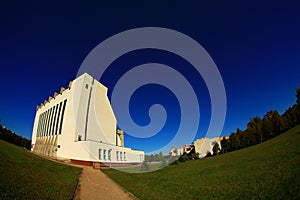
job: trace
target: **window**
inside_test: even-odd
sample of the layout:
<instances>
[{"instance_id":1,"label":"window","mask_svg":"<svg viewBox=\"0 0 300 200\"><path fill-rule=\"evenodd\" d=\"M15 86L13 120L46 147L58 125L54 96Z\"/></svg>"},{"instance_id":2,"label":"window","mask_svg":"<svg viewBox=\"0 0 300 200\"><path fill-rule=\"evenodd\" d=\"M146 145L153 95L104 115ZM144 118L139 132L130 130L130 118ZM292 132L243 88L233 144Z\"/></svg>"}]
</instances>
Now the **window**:
<instances>
[{"instance_id":1,"label":"window","mask_svg":"<svg viewBox=\"0 0 300 200\"><path fill-rule=\"evenodd\" d=\"M53 113L53 118L51 131L51 135L54 135L55 133L55 124L57 115L58 103L54 108L55 111Z\"/></svg>"},{"instance_id":2,"label":"window","mask_svg":"<svg viewBox=\"0 0 300 200\"><path fill-rule=\"evenodd\" d=\"M61 101L59 105L58 112L56 121L55 134L56 135L57 135L59 120L60 115L61 111L62 103Z\"/></svg>"},{"instance_id":3,"label":"window","mask_svg":"<svg viewBox=\"0 0 300 200\"><path fill-rule=\"evenodd\" d=\"M60 122L59 133L60 134L62 134L62 128L64 116L64 113L66 105L67 100L64 100L62 111Z\"/></svg>"},{"instance_id":4,"label":"window","mask_svg":"<svg viewBox=\"0 0 300 200\"><path fill-rule=\"evenodd\" d=\"M120 152L120 159L122 162L123 157L122 159L122 152Z\"/></svg>"},{"instance_id":5,"label":"window","mask_svg":"<svg viewBox=\"0 0 300 200\"><path fill-rule=\"evenodd\" d=\"M105 161L106 159L106 150L103 151L103 157Z\"/></svg>"},{"instance_id":6,"label":"window","mask_svg":"<svg viewBox=\"0 0 300 200\"><path fill-rule=\"evenodd\" d=\"M53 109L48 109L47 119L46 130L44 134L44 136L47 136L49 129L49 123L51 114L51 110Z\"/></svg>"},{"instance_id":7,"label":"window","mask_svg":"<svg viewBox=\"0 0 300 200\"><path fill-rule=\"evenodd\" d=\"M86 84L85 87L85 89L88 89L88 84Z\"/></svg>"},{"instance_id":8,"label":"window","mask_svg":"<svg viewBox=\"0 0 300 200\"><path fill-rule=\"evenodd\" d=\"M50 117L49 128L47 134L47 136L51 135L52 122L54 113L54 107L51 108Z\"/></svg>"},{"instance_id":9,"label":"window","mask_svg":"<svg viewBox=\"0 0 300 200\"><path fill-rule=\"evenodd\" d=\"M126 152L123 153L124 159L125 162L126 160Z\"/></svg>"},{"instance_id":10,"label":"window","mask_svg":"<svg viewBox=\"0 0 300 200\"><path fill-rule=\"evenodd\" d=\"M118 162L119 159L119 151L116 151L116 156Z\"/></svg>"},{"instance_id":11,"label":"window","mask_svg":"<svg viewBox=\"0 0 300 200\"><path fill-rule=\"evenodd\" d=\"M101 155L101 151L103 150L99 149L98 153L99 151L99 160L103 159L102 158Z\"/></svg>"},{"instance_id":12,"label":"window","mask_svg":"<svg viewBox=\"0 0 300 200\"><path fill-rule=\"evenodd\" d=\"M40 136L39 135L41 124L42 119L41 121L42 114L40 114L39 117L38 125L36 133L36 137Z\"/></svg>"},{"instance_id":13,"label":"window","mask_svg":"<svg viewBox=\"0 0 300 200\"><path fill-rule=\"evenodd\" d=\"M108 160L111 160L111 153L112 149L108 150Z\"/></svg>"},{"instance_id":14,"label":"window","mask_svg":"<svg viewBox=\"0 0 300 200\"><path fill-rule=\"evenodd\" d=\"M47 111L45 111L43 115L44 115L43 118L43 123L41 132L41 136L43 136L45 131L45 127L47 116Z\"/></svg>"},{"instance_id":15,"label":"window","mask_svg":"<svg viewBox=\"0 0 300 200\"><path fill-rule=\"evenodd\" d=\"M42 113L41 120L41 125L39 133L39 137L41 137L43 133L44 129L45 117L46 113L44 113L46 112Z\"/></svg>"}]
</instances>

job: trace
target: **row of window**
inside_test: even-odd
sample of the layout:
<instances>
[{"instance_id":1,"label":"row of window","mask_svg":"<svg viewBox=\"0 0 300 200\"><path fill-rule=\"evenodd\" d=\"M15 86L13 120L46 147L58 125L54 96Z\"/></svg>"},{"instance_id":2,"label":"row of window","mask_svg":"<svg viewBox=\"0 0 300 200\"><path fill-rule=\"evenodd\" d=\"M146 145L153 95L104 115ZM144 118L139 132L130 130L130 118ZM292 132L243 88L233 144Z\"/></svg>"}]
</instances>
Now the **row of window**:
<instances>
[{"instance_id":1,"label":"row of window","mask_svg":"<svg viewBox=\"0 0 300 200\"><path fill-rule=\"evenodd\" d=\"M105 149L99 149L99 160L107 160L111 161L111 155L112 149L107 150ZM116 151L116 157L117 161L126 161L126 152Z\"/></svg>"},{"instance_id":2,"label":"row of window","mask_svg":"<svg viewBox=\"0 0 300 200\"><path fill-rule=\"evenodd\" d=\"M62 132L62 127L65 109L67 100L64 100L64 101L57 104L40 114L39 117L38 125L37 130L37 135L35 136L40 137L54 135L61 134Z\"/></svg>"}]
</instances>

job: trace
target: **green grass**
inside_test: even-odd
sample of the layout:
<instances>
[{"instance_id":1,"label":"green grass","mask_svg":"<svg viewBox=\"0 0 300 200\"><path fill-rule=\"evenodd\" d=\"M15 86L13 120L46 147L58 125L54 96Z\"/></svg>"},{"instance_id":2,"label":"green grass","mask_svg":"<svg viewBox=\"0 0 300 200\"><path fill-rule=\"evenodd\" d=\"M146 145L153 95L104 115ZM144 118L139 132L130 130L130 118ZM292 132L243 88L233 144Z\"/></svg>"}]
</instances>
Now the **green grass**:
<instances>
[{"instance_id":1,"label":"green grass","mask_svg":"<svg viewBox=\"0 0 300 200\"><path fill-rule=\"evenodd\" d=\"M140 173L153 171L157 170L161 168L161 163L148 163L148 165L149 169L147 170L143 170L142 166L139 166L125 167L114 168L120 171L132 173Z\"/></svg>"},{"instance_id":2,"label":"green grass","mask_svg":"<svg viewBox=\"0 0 300 200\"><path fill-rule=\"evenodd\" d=\"M0 140L0 199L71 199L75 190L78 179L80 175L81 169L49 161L34 155L21 148L6 142Z\"/></svg>"},{"instance_id":3,"label":"green grass","mask_svg":"<svg viewBox=\"0 0 300 200\"><path fill-rule=\"evenodd\" d=\"M300 125L289 131L264 143L245 149L214 157L182 163L177 165L169 166L163 169L154 172L139 174L126 173L111 169L102 170L123 187L141 199L298 199L300 196Z\"/></svg>"}]
</instances>

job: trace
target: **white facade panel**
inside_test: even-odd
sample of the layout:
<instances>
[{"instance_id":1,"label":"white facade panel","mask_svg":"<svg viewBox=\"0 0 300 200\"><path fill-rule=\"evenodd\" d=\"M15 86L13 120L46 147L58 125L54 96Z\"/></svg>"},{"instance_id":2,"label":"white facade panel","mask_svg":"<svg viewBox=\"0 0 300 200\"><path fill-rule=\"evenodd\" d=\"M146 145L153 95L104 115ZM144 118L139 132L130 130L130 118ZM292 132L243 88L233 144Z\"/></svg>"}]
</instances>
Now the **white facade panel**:
<instances>
[{"instance_id":1,"label":"white facade panel","mask_svg":"<svg viewBox=\"0 0 300 200\"><path fill-rule=\"evenodd\" d=\"M62 89L59 95L55 93L54 97L49 97L49 101L46 101L37 108L32 135L32 150L36 152L47 156L66 159L70 159L84 161L110 163L141 163L144 159L144 152L130 149L122 146L116 141L119 136L116 131L116 126L117 122L107 96L107 88L87 74L83 74L72 82L67 90Z\"/></svg>"}]
</instances>

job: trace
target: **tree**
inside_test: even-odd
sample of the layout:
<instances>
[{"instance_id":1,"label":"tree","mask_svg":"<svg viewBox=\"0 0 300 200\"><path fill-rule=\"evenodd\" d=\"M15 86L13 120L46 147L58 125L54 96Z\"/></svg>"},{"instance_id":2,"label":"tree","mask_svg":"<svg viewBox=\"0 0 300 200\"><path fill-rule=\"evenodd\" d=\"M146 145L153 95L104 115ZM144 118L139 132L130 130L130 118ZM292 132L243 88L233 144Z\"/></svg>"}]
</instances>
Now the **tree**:
<instances>
[{"instance_id":1,"label":"tree","mask_svg":"<svg viewBox=\"0 0 300 200\"><path fill-rule=\"evenodd\" d=\"M212 152L213 150L213 156L219 155L218 154L220 150L219 145L219 143L218 145L217 141L213 147Z\"/></svg>"},{"instance_id":2,"label":"tree","mask_svg":"<svg viewBox=\"0 0 300 200\"><path fill-rule=\"evenodd\" d=\"M249 143L252 145L259 143L260 143L264 140L263 135L262 128L262 124L263 124L261 119L257 116L255 117L250 119L250 122L247 124L248 134L250 134L250 139Z\"/></svg>"},{"instance_id":3,"label":"tree","mask_svg":"<svg viewBox=\"0 0 300 200\"><path fill-rule=\"evenodd\" d=\"M296 99L297 104L300 104L300 88L299 86L296 90L296 94L297 100Z\"/></svg>"},{"instance_id":4,"label":"tree","mask_svg":"<svg viewBox=\"0 0 300 200\"><path fill-rule=\"evenodd\" d=\"M160 151L158 155L158 161L164 161L164 157L162 152Z\"/></svg>"},{"instance_id":5,"label":"tree","mask_svg":"<svg viewBox=\"0 0 300 200\"><path fill-rule=\"evenodd\" d=\"M224 154L230 151L230 140L225 138L224 136L223 138L220 143L221 143L221 154Z\"/></svg>"},{"instance_id":6,"label":"tree","mask_svg":"<svg viewBox=\"0 0 300 200\"><path fill-rule=\"evenodd\" d=\"M230 151L234 151L242 148L241 142L239 136L235 133L231 133L229 140L230 138Z\"/></svg>"},{"instance_id":7,"label":"tree","mask_svg":"<svg viewBox=\"0 0 300 200\"><path fill-rule=\"evenodd\" d=\"M145 161L143 162L141 167L142 171L149 171L150 167L149 169L149 165L148 162Z\"/></svg>"}]
</instances>

